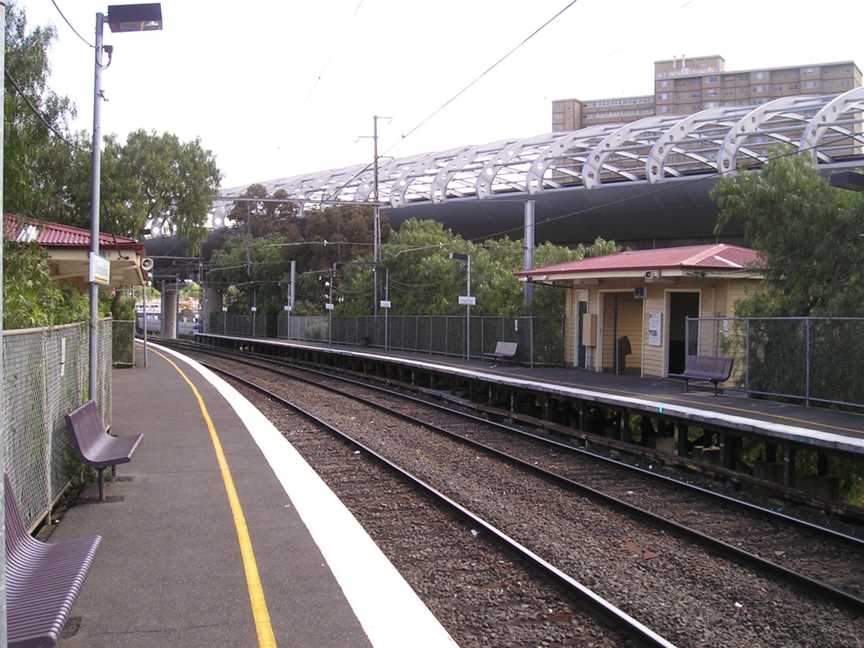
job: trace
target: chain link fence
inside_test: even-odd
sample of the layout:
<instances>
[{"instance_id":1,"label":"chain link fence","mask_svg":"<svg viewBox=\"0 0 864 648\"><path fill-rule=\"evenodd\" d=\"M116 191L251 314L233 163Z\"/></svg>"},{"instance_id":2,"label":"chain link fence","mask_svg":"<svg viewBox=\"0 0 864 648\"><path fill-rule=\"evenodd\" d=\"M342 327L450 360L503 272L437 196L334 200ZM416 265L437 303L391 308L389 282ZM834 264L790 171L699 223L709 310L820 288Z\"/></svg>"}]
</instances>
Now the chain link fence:
<instances>
[{"instance_id":1,"label":"chain link fence","mask_svg":"<svg viewBox=\"0 0 864 648\"><path fill-rule=\"evenodd\" d=\"M686 331L688 351L692 354L731 357L735 360L732 379L735 385L751 394L790 398L831 404L864 407L864 318L790 318L688 318Z\"/></svg>"},{"instance_id":2,"label":"chain link fence","mask_svg":"<svg viewBox=\"0 0 864 648\"><path fill-rule=\"evenodd\" d=\"M561 366L564 362L564 320L558 317L500 317L480 316L470 317L470 326L464 316L386 316L344 317L279 315L276 330L279 338L380 348L388 350L466 358L470 350L470 358L477 359L484 353L493 353L498 342L514 342L518 345L514 362L532 366ZM470 349L465 345L470 335Z\"/></svg>"},{"instance_id":3,"label":"chain link fence","mask_svg":"<svg viewBox=\"0 0 864 648\"><path fill-rule=\"evenodd\" d=\"M66 488L80 465L72 452L64 416L87 400L89 327L86 322L50 328L5 331L3 337L4 352L3 356L5 385L2 402L6 436L3 440L7 470L26 524L32 526L39 522ZM100 321L98 333L99 372L96 397L100 413L107 426L111 423L111 383L113 328L112 320Z\"/></svg>"}]
</instances>

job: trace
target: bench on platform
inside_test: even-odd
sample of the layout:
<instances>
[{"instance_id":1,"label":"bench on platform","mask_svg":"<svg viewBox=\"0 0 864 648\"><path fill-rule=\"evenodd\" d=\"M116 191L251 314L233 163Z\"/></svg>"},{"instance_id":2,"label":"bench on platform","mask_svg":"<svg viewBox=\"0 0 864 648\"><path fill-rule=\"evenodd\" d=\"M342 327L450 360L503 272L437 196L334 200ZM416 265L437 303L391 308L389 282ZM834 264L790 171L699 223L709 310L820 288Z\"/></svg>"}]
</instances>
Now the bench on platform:
<instances>
[{"instance_id":1,"label":"bench on platform","mask_svg":"<svg viewBox=\"0 0 864 648\"><path fill-rule=\"evenodd\" d=\"M91 400L66 416L67 425L75 448L84 463L98 470L99 499L104 502L104 492L103 471L107 466L115 470L116 465L129 462L133 454L143 437L142 434L116 437L108 434L99 415L95 401Z\"/></svg>"},{"instance_id":2,"label":"bench on platform","mask_svg":"<svg viewBox=\"0 0 864 648\"><path fill-rule=\"evenodd\" d=\"M38 541L28 533L20 514L8 477L4 473L5 495L7 637L9 648L39 648L56 646L60 635L68 620L72 607L80 592L101 540L99 536L48 544Z\"/></svg>"},{"instance_id":3,"label":"bench on platform","mask_svg":"<svg viewBox=\"0 0 864 648\"><path fill-rule=\"evenodd\" d=\"M669 374L669 378L683 379L685 383L685 392L689 391L689 380L713 383L715 397L719 393L718 389L719 383L727 381L731 375L734 360L733 358L687 355L685 365L685 371L679 374Z\"/></svg>"},{"instance_id":4,"label":"bench on platform","mask_svg":"<svg viewBox=\"0 0 864 648\"><path fill-rule=\"evenodd\" d=\"M488 353L483 353L481 357L499 361L513 359L516 355L518 348L518 343L512 342L498 341L494 352Z\"/></svg>"}]
</instances>

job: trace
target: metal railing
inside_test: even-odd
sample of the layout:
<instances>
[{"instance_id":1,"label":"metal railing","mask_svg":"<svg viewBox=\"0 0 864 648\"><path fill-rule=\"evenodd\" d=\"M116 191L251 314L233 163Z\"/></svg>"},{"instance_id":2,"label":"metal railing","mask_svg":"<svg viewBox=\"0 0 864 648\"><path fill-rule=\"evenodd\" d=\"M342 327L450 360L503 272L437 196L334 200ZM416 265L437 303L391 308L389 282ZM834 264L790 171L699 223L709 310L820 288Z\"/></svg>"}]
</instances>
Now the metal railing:
<instances>
[{"instance_id":1,"label":"metal railing","mask_svg":"<svg viewBox=\"0 0 864 648\"><path fill-rule=\"evenodd\" d=\"M717 317L687 318L686 347L691 354L731 357L735 359L732 379L735 385L750 394L796 399L801 401L858 407L864 407L864 318L823 317L727 318Z\"/></svg>"},{"instance_id":2,"label":"metal railing","mask_svg":"<svg viewBox=\"0 0 864 648\"><path fill-rule=\"evenodd\" d=\"M478 359L485 353L494 352L497 342L516 342L518 346L514 362L530 366L562 366L564 362L564 320L560 317L509 317L471 316L469 346L466 337L466 318L462 316L376 316L342 317L285 315L256 317L226 313L213 313L207 320L207 333L259 337L274 337L304 341L361 346L396 351Z\"/></svg>"},{"instance_id":3,"label":"metal railing","mask_svg":"<svg viewBox=\"0 0 864 648\"><path fill-rule=\"evenodd\" d=\"M475 359L494 351L498 341L517 343L517 352L512 361L530 366L561 366L564 361L564 346L563 317L508 317L472 316L470 327L470 344L466 333L467 325L465 316L380 316L344 317L279 315L277 323L277 336L281 338L379 348L387 350Z\"/></svg>"},{"instance_id":4,"label":"metal railing","mask_svg":"<svg viewBox=\"0 0 864 648\"><path fill-rule=\"evenodd\" d=\"M31 526L40 521L67 487L74 473L80 465L72 452L64 416L88 400L88 323L78 323L58 327L5 331L2 339L5 386L2 405L6 434L3 440L7 470L26 525ZM109 319L99 322L99 369L96 399L106 426L111 424L112 399L111 381L113 322Z\"/></svg>"}]
</instances>

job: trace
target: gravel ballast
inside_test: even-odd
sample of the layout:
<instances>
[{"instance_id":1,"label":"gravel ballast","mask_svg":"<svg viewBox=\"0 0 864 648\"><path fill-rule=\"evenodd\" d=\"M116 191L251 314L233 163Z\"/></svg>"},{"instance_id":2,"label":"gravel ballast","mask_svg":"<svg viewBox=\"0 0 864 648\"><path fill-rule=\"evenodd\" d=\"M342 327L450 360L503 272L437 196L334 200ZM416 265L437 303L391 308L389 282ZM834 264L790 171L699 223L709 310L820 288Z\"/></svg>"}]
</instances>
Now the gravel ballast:
<instances>
[{"instance_id":1,"label":"gravel ballast","mask_svg":"<svg viewBox=\"0 0 864 648\"><path fill-rule=\"evenodd\" d=\"M623 514L611 510L520 469L344 397L235 363L219 362L310 409L397 462L488 519L561 568L671 640L682 645L722 646L858 646L864 627L861 617L799 592Z\"/></svg>"}]
</instances>

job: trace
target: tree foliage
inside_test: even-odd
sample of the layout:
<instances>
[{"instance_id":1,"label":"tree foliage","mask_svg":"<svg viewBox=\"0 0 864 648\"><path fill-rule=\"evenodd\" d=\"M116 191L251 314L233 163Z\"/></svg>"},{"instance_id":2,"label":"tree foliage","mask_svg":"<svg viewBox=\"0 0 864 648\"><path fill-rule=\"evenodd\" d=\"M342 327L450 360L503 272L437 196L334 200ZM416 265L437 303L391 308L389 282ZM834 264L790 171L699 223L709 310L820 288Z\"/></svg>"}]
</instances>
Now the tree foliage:
<instances>
[{"instance_id":1,"label":"tree foliage","mask_svg":"<svg viewBox=\"0 0 864 648\"><path fill-rule=\"evenodd\" d=\"M21 90L22 97L7 77L5 88L6 127L4 145L4 208L8 211L31 217L83 226L88 225L91 202L91 141L87 132L70 133L69 124L76 114L70 98L59 96L48 87L50 72L49 49L57 34L53 27L29 27L23 9L12 4L7 13L6 56L7 72ZM100 212L102 231L139 238L146 224L196 240L202 236L212 202L222 179L212 152L204 148L199 140L181 141L176 135L138 130L129 134L124 143L111 134L103 139ZM28 101L63 139L52 132L28 106Z\"/></svg>"},{"instance_id":2,"label":"tree foliage","mask_svg":"<svg viewBox=\"0 0 864 648\"><path fill-rule=\"evenodd\" d=\"M4 300L3 323L5 330L51 326L86 320L89 316L89 303L87 297L72 284L55 282L50 276L47 252L35 243L24 244L4 242L3 296ZM108 302L100 305L102 313L108 312Z\"/></svg>"},{"instance_id":3,"label":"tree foliage","mask_svg":"<svg viewBox=\"0 0 864 648\"><path fill-rule=\"evenodd\" d=\"M70 155L74 155L74 148L57 138L30 108L27 101L43 115L45 122L59 132L69 137L69 122L75 117L75 109L70 99L58 95L49 88L48 83L51 71L48 51L57 34L53 27L29 27L24 10L14 4L7 6L5 58L6 70L4 102L5 118L4 149L4 210L34 216L54 213L68 215L69 206L64 199L62 188L71 176Z\"/></svg>"},{"instance_id":4,"label":"tree foliage","mask_svg":"<svg viewBox=\"0 0 864 648\"><path fill-rule=\"evenodd\" d=\"M477 243L466 240L434 221L413 219L404 222L383 249L382 266L389 270L389 297L392 304L391 315L411 314L448 315L462 312L457 299L466 292L465 265L448 258L451 252L470 254L472 262L472 295L477 296L477 306L471 311L478 315L515 316L523 313L522 286L515 274L522 269L522 241L505 238L488 240ZM368 265L346 266L342 282L337 278L337 292L342 298L336 309L337 314L352 315L368 314L372 303L372 272ZM546 242L535 249L535 265L539 266L615 252L619 248L613 243L598 239L592 246L571 248ZM539 315L562 316L564 307L564 291L557 287L536 285L532 312Z\"/></svg>"},{"instance_id":5,"label":"tree foliage","mask_svg":"<svg viewBox=\"0 0 864 648\"><path fill-rule=\"evenodd\" d=\"M711 194L721 209L718 231L733 218L743 224L748 244L761 252L766 280L764 290L739 303L739 315L806 315L864 316L864 199L864 195L831 187L805 156L790 156L771 160L761 171L721 178Z\"/></svg>"},{"instance_id":6,"label":"tree foliage","mask_svg":"<svg viewBox=\"0 0 864 648\"><path fill-rule=\"evenodd\" d=\"M295 260L298 273L295 304L298 313L319 313L325 296L328 270L335 263L349 263L371 252L373 214L370 207L347 205L308 210L301 218L294 203L237 201L228 214L236 225L211 256L208 284L221 288L229 311L248 312L254 295L259 313L274 314L281 311L287 296L287 283L290 261ZM262 185L251 185L243 197L261 198L268 197ZM382 228L382 238L386 241L390 231L385 222ZM285 198L285 193L276 191L270 198Z\"/></svg>"}]
</instances>

